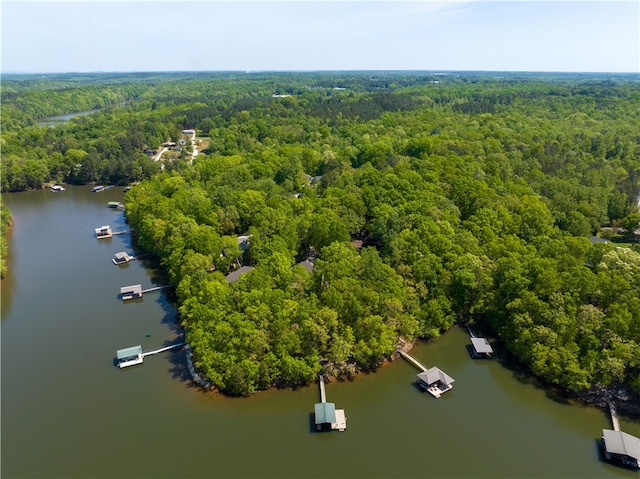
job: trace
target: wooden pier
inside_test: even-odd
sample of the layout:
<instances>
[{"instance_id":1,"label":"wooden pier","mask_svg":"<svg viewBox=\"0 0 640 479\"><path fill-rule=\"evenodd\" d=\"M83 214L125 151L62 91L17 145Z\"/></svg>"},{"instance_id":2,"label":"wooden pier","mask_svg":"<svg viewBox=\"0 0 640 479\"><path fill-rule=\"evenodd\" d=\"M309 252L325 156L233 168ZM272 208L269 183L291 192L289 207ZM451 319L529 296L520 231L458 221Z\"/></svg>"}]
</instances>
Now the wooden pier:
<instances>
[{"instance_id":1,"label":"wooden pier","mask_svg":"<svg viewBox=\"0 0 640 479\"><path fill-rule=\"evenodd\" d=\"M147 293L165 290L173 287L173 285L167 285L148 288L143 290L141 284L121 287L120 292L120 296L123 301L138 299L142 297L144 293Z\"/></svg>"},{"instance_id":2,"label":"wooden pier","mask_svg":"<svg viewBox=\"0 0 640 479\"><path fill-rule=\"evenodd\" d=\"M616 431L621 431L619 421L615 407L611 401L608 401L608 405L610 412L613 430Z\"/></svg>"},{"instance_id":3,"label":"wooden pier","mask_svg":"<svg viewBox=\"0 0 640 479\"><path fill-rule=\"evenodd\" d=\"M173 285L165 285L163 286L159 286L150 288L143 290L142 291L143 294L153 292L160 291L168 289L173 288Z\"/></svg>"},{"instance_id":4,"label":"wooden pier","mask_svg":"<svg viewBox=\"0 0 640 479\"><path fill-rule=\"evenodd\" d=\"M166 351L183 347L186 343L178 343L176 344L170 345L159 349L143 353L142 354L143 358L147 356L153 355Z\"/></svg>"},{"instance_id":5,"label":"wooden pier","mask_svg":"<svg viewBox=\"0 0 640 479\"><path fill-rule=\"evenodd\" d=\"M402 357L422 371L427 371L428 368L424 366L424 365L407 353L399 349L398 348L398 352Z\"/></svg>"},{"instance_id":6,"label":"wooden pier","mask_svg":"<svg viewBox=\"0 0 640 479\"><path fill-rule=\"evenodd\" d=\"M326 396L325 389L324 378L321 374L319 377L319 381L320 393L321 402L324 403L326 402Z\"/></svg>"}]
</instances>

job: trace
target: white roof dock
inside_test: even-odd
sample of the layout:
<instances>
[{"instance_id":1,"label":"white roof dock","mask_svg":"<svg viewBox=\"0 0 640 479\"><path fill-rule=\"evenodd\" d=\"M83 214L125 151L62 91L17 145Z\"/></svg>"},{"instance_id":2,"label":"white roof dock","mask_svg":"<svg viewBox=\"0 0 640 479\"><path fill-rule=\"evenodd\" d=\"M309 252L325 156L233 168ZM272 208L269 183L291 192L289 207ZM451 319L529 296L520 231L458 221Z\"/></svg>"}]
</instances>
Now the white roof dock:
<instances>
[{"instance_id":1,"label":"white roof dock","mask_svg":"<svg viewBox=\"0 0 640 479\"><path fill-rule=\"evenodd\" d=\"M142 286L139 284L133 285L122 287L120 289L121 299L124 301L128 300L142 297Z\"/></svg>"},{"instance_id":2,"label":"white roof dock","mask_svg":"<svg viewBox=\"0 0 640 479\"><path fill-rule=\"evenodd\" d=\"M486 338L482 338L472 337L471 340L473 346L475 350L478 354L491 354L494 352L491 346Z\"/></svg>"},{"instance_id":3,"label":"white roof dock","mask_svg":"<svg viewBox=\"0 0 640 479\"><path fill-rule=\"evenodd\" d=\"M417 377L420 385L424 387L427 391L438 399L443 393L448 391L453 388L453 382L456 381L437 367L432 367L418 374Z\"/></svg>"},{"instance_id":4,"label":"white roof dock","mask_svg":"<svg viewBox=\"0 0 640 479\"><path fill-rule=\"evenodd\" d=\"M141 345L131 347L122 349L117 351L117 355L118 365L121 368L143 363L143 358L142 349Z\"/></svg>"},{"instance_id":5,"label":"white roof dock","mask_svg":"<svg viewBox=\"0 0 640 479\"><path fill-rule=\"evenodd\" d=\"M603 429L602 439L606 457L610 459L611 455L615 455L625 464L636 468L640 468L640 439L625 432L615 430Z\"/></svg>"}]
</instances>

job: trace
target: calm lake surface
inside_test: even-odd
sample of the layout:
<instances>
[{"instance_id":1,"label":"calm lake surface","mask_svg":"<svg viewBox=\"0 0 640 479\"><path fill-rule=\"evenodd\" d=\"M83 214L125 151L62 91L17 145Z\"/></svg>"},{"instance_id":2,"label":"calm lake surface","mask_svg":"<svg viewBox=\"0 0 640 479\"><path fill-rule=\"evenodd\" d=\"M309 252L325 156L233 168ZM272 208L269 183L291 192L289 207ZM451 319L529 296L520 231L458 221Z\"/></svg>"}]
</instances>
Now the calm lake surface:
<instances>
[{"instance_id":1,"label":"calm lake surface","mask_svg":"<svg viewBox=\"0 0 640 479\"><path fill-rule=\"evenodd\" d=\"M437 365L456 380L454 389L437 400L413 386L417 369L400 359L373 374L363 375L349 382L327 384L327 399L347 412L347 432L313 433L311 426L313 406L319 397L317 385L299 390L273 390L244 399L226 398L194 388L187 377L183 351L148 356L142 366L120 370L114 366L115 350L139 344L147 351L181 339L174 308L164 292L146 294L141 302L124 304L118 299L119 287L139 283L145 288L166 283L161 272L143 259L117 267L110 260L117 251L136 252L128 234L97 241L93 229L108 224L116 231L128 229L122 211L107 209L107 202L123 200L122 187L91 194L89 186L70 187L64 192L39 191L5 195L4 199L13 213L14 225L10 238L9 278L2 281L2 423L2 478L168 478L321 477L350 478L638 478L638 473L600 462L596 442L603 428L610 428L609 416L600 410L555 402L536 386L522 382L497 361L472 361L467 354L468 335L455 328L433 343L417 345L410 353L428 366ZM640 437L640 423L622 419L622 430Z\"/></svg>"},{"instance_id":2,"label":"calm lake surface","mask_svg":"<svg viewBox=\"0 0 640 479\"><path fill-rule=\"evenodd\" d=\"M90 109L92 110L87 110L65 114L45 117L42 118L37 121L37 126L44 126L53 127L67 122L74 117L90 115L91 114L100 111L100 109Z\"/></svg>"}]
</instances>

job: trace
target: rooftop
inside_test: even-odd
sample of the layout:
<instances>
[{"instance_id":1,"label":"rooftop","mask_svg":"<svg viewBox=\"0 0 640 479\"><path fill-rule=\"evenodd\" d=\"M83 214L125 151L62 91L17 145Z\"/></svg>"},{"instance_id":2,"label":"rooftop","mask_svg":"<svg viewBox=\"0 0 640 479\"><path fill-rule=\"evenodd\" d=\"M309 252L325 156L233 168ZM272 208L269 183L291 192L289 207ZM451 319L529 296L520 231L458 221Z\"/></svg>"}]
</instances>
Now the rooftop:
<instances>
[{"instance_id":1,"label":"rooftop","mask_svg":"<svg viewBox=\"0 0 640 479\"><path fill-rule=\"evenodd\" d=\"M493 349L486 338L471 338L473 346L477 353L482 353L489 354L493 353Z\"/></svg>"},{"instance_id":2,"label":"rooftop","mask_svg":"<svg viewBox=\"0 0 640 479\"><path fill-rule=\"evenodd\" d=\"M418 374L417 377L425 383L429 385L439 382L445 385L448 385L456 381L437 367L432 367L423 372Z\"/></svg>"},{"instance_id":3,"label":"rooftop","mask_svg":"<svg viewBox=\"0 0 640 479\"><path fill-rule=\"evenodd\" d=\"M640 461L640 439L625 432L606 429L603 429L603 441L606 452L631 457L639 461Z\"/></svg>"},{"instance_id":4,"label":"rooftop","mask_svg":"<svg viewBox=\"0 0 640 479\"><path fill-rule=\"evenodd\" d=\"M336 423L336 414L335 403L323 402L321 403L316 403L314 407L315 411L315 425L324 424L332 424Z\"/></svg>"},{"instance_id":5,"label":"rooftop","mask_svg":"<svg viewBox=\"0 0 640 479\"><path fill-rule=\"evenodd\" d=\"M227 283L231 283L237 281L240 277L242 275L254 269L254 267L248 266L242 266L237 270L232 272L226 276Z\"/></svg>"}]
</instances>

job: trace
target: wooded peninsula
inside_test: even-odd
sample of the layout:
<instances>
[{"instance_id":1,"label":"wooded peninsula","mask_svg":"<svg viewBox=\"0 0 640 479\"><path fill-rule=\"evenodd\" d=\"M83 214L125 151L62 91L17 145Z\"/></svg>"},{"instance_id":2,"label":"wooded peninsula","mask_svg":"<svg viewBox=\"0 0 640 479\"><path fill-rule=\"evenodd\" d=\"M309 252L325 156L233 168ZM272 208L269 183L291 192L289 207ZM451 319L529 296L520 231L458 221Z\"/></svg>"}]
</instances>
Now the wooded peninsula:
<instances>
[{"instance_id":1,"label":"wooded peninsula","mask_svg":"<svg viewBox=\"0 0 640 479\"><path fill-rule=\"evenodd\" d=\"M313 381L321 371L340 377L377 368L395 352L398 340L433 339L456 323L479 325L499 340L500 346L545 383L576 393L604 390L630 399L640 394L640 86L638 75L429 72L362 72L224 73L2 75L2 192L21 191L59 183L133 185L125 197L126 215L140 248L158 257L176 290L178 311L197 369L221 392L242 396L268 387L293 387ZM38 126L42 117L98 108L57 127ZM3 225L11 217L3 207ZM158 161L160 148L170 152Z\"/></svg>"}]
</instances>

